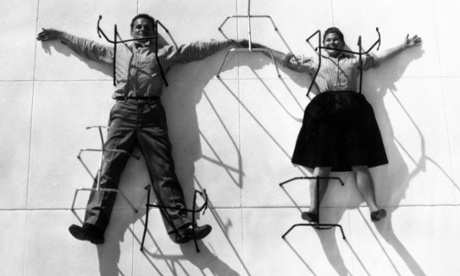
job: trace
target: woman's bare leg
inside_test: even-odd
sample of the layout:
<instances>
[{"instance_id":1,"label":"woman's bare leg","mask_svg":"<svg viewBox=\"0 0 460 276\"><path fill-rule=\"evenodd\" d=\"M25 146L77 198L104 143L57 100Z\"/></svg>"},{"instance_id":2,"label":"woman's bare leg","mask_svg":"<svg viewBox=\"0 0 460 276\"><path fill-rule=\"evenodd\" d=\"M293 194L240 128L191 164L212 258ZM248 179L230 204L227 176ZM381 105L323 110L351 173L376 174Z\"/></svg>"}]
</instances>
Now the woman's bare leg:
<instances>
[{"instance_id":1,"label":"woman's bare leg","mask_svg":"<svg viewBox=\"0 0 460 276\"><path fill-rule=\"evenodd\" d=\"M367 166L355 166L352 167L358 189L369 207L371 212L379 209L376 203L375 196L375 192L373 180L369 170Z\"/></svg>"},{"instance_id":2,"label":"woman's bare leg","mask_svg":"<svg viewBox=\"0 0 460 276\"><path fill-rule=\"evenodd\" d=\"M384 209L380 209L377 204L376 201L374 183L371 175L369 170L367 166L356 166L352 167L358 189L363 197L369 208L371 213L371 218L373 221L377 221L381 218L383 218L386 216L386 212Z\"/></svg>"}]
</instances>

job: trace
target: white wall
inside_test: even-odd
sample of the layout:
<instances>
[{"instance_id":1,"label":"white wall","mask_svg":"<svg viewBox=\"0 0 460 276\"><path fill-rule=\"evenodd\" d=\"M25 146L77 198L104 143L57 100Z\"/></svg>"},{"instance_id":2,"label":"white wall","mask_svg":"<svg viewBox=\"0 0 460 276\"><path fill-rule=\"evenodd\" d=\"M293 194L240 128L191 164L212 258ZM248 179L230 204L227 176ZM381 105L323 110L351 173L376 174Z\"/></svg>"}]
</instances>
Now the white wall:
<instances>
[{"instance_id":1,"label":"white wall","mask_svg":"<svg viewBox=\"0 0 460 276\"><path fill-rule=\"evenodd\" d=\"M460 57L455 52L460 40L457 0L334 0L324 1L302 0L252 0L251 15L270 15L278 28L278 33L267 18L252 19L252 39L284 52L309 55L314 53L304 41L313 32L335 25L343 30L349 46L356 51L357 36L362 36L365 48L376 40L375 27L379 27L382 37L381 50L400 43L407 33L420 35L425 40L422 47L409 50L365 75L364 94L374 107L391 164L373 169L378 203L389 211L389 217L378 223L373 223L349 173L336 174L346 182L344 187L332 184L322 207L323 221L342 224L347 240L342 240L339 229L317 231L308 227L296 227L284 240L280 237L292 224L301 223L300 212L309 206L308 182L297 181L280 188L279 183L292 177L310 175L308 171L292 166L290 158L305 107L310 100L305 97L310 79L303 75L280 68L281 78L276 77L276 68L270 59L259 53L234 53L218 79L216 75L227 51L221 52L202 61L175 67L167 75L170 85L164 89L163 103L166 107L177 172L190 203L194 188L208 191L211 207L198 222L211 224L215 231L200 244L201 252L197 255L193 244L175 245L166 233L158 210L151 210L145 255L139 251L145 217L145 187L149 182L144 161L131 159L123 175L120 189L142 210L136 215L122 199L117 201L104 245L96 246L73 239L67 231L68 226L83 217L87 193L79 193L77 217L70 210L75 188L90 187L91 179L76 157L81 148L99 147L98 132L84 129L92 125L105 125L113 102L111 69L79 58L62 44L37 42L34 37L43 28L55 28L105 43L96 34L97 17L103 14L102 27L110 35L116 23L122 36L129 37L129 22L136 13L150 13L166 26L177 44L225 38L217 29L228 15L247 15L247 0L157 0L101 1L77 0L1 0L0 5L0 142L0 230L0 275L413 275L459 275L460 231L459 217L460 175L455 168L459 166L460 134L456 121L459 116ZM247 19L230 19L222 29L228 38L248 38ZM83 157L92 169L97 167L98 156L87 152Z\"/></svg>"}]
</instances>

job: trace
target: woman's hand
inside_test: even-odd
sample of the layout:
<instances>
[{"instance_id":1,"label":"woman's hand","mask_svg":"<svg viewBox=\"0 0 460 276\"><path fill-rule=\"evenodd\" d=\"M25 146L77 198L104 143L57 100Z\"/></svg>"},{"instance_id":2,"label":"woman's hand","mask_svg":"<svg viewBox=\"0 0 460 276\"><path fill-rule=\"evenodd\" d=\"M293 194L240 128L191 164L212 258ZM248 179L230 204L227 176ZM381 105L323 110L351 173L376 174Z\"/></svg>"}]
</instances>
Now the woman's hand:
<instances>
[{"instance_id":1,"label":"woman's hand","mask_svg":"<svg viewBox=\"0 0 460 276\"><path fill-rule=\"evenodd\" d=\"M46 29L42 28L42 32L39 33L36 39L40 41L49 41L58 39L59 35L62 32L52 29Z\"/></svg>"},{"instance_id":2,"label":"woman's hand","mask_svg":"<svg viewBox=\"0 0 460 276\"><path fill-rule=\"evenodd\" d=\"M412 36L414 37L409 38L409 34L408 33L403 44L403 49L404 49L412 47L421 45L422 41L422 39L416 35Z\"/></svg>"}]
</instances>

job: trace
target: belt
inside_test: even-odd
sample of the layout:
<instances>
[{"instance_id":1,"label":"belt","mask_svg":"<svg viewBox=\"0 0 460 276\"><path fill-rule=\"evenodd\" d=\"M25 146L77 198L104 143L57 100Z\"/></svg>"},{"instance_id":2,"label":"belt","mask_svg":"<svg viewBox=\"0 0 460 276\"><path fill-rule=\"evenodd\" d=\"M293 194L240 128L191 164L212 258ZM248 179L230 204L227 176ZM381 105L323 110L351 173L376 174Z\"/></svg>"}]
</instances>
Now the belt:
<instances>
[{"instance_id":1,"label":"belt","mask_svg":"<svg viewBox=\"0 0 460 276\"><path fill-rule=\"evenodd\" d=\"M128 100L146 101L148 102L155 101L159 101L161 100L160 96L150 96L144 97L146 96L138 97L128 97L118 96L120 97L116 97L115 100L127 101Z\"/></svg>"}]
</instances>

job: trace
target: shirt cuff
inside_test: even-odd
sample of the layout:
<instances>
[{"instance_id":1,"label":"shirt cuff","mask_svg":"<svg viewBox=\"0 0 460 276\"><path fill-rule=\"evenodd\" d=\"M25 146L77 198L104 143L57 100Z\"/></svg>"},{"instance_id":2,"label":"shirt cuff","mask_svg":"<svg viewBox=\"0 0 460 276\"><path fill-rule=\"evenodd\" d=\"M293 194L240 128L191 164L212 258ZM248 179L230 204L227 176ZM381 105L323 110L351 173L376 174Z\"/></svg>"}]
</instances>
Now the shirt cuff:
<instances>
[{"instance_id":1,"label":"shirt cuff","mask_svg":"<svg viewBox=\"0 0 460 276\"><path fill-rule=\"evenodd\" d=\"M59 37L58 37L61 42L65 44L69 44L66 42L72 42L72 41L74 37L74 36L69 34L65 32L60 31L62 32L59 33Z\"/></svg>"},{"instance_id":2,"label":"shirt cuff","mask_svg":"<svg viewBox=\"0 0 460 276\"><path fill-rule=\"evenodd\" d=\"M296 55L291 54L293 53L288 53L284 59L282 63L283 68L284 67L288 67L290 63L290 60Z\"/></svg>"},{"instance_id":3,"label":"shirt cuff","mask_svg":"<svg viewBox=\"0 0 460 276\"><path fill-rule=\"evenodd\" d=\"M375 68L379 67L381 63L381 59L374 53L370 53L368 54L369 58L371 58L373 62L372 63L372 67Z\"/></svg>"}]
</instances>

